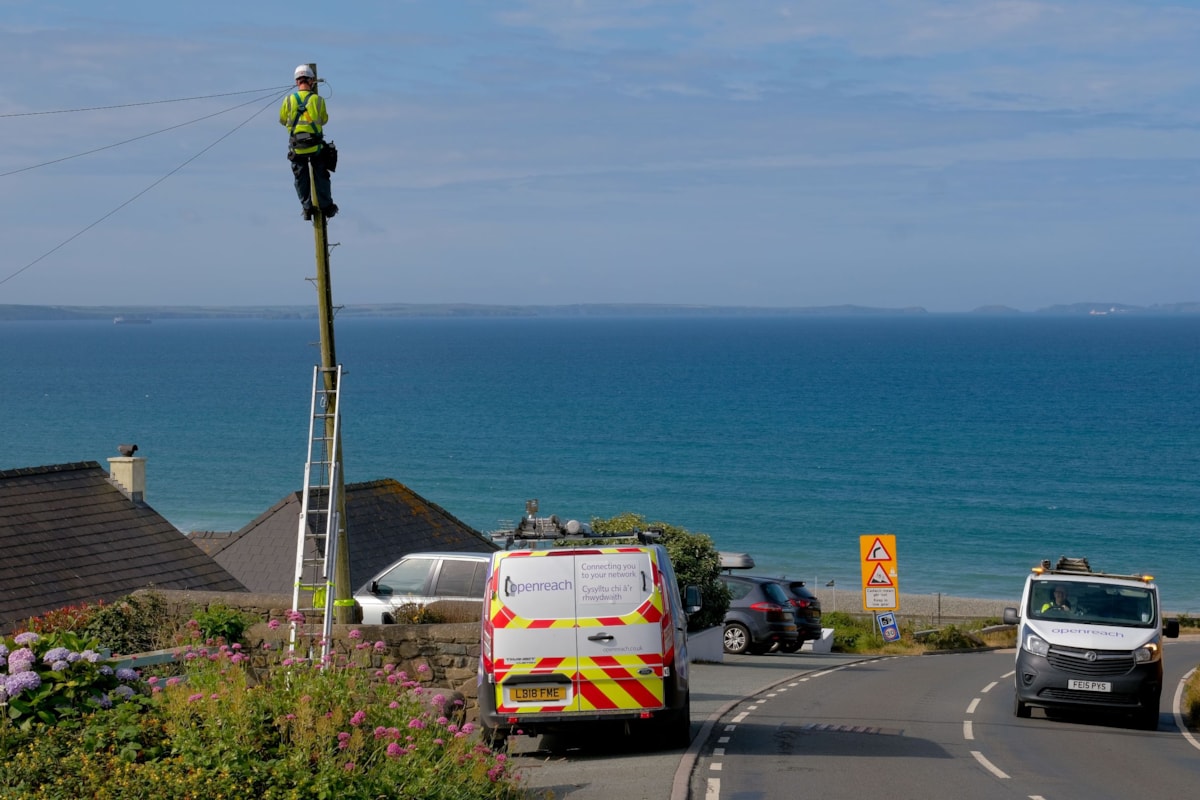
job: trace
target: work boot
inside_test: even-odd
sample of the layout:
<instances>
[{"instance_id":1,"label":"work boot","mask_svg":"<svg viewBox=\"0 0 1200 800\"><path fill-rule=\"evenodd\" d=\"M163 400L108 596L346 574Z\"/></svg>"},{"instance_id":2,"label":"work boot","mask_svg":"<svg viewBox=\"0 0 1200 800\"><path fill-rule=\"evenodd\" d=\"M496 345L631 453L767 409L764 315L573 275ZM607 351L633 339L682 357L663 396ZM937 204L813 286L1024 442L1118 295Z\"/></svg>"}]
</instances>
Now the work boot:
<instances>
[{"instance_id":1,"label":"work boot","mask_svg":"<svg viewBox=\"0 0 1200 800\"><path fill-rule=\"evenodd\" d=\"M329 206L322 208L322 212L327 219L331 219L337 214L339 209L336 204L330 204Z\"/></svg>"},{"instance_id":2,"label":"work boot","mask_svg":"<svg viewBox=\"0 0 1200 800\"><path fill-rule=\"evenodd\" d=\"M303 208L302 211L302 216L304 220L309 221L313 218L313 212L311 208Z\"/></svg>"}]
</instances>

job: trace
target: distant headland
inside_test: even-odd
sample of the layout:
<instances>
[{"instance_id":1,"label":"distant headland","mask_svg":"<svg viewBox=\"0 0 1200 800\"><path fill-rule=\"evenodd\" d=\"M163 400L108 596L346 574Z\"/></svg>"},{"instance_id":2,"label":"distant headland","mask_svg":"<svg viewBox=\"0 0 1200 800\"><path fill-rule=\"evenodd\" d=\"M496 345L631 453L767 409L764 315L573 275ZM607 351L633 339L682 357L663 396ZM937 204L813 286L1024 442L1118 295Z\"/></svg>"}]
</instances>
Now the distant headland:
<instances>
[{"instance_id":1,"label":"distant headland","mask_svg":"<svg viewBox=\"0 0 1200 800\"><path fill-rule=\"evenodd\" d=\"M739 317L762 316L913 316L956 313L972 315L1010 316L1033 315L1167 315L1200 313L1200 301L1146 306L1111 303L1078 303L1052 306L1028 312L1004 306L984 306L968 312L930 312L921 307L884 308L848 305L799 307L725 306L714 305L613 303L553 305L423 304L387 303L345 305L338 308L338 318L399 317L465 318L598 317ZM21 321L112 320L116 318L147 320L189 319L309 319L317 316L316 306L182 306L160 305L134 306L0 305L0 321Z\"/></svg>"}]
</instances>

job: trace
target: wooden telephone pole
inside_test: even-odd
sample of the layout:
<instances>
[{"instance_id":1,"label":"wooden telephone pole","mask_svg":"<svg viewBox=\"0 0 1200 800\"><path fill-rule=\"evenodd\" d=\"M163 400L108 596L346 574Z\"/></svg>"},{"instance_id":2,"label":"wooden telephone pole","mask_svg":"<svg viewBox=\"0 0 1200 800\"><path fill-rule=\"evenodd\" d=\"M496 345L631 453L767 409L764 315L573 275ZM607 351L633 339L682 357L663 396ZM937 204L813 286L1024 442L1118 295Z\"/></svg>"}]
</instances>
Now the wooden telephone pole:
<instances>
[{"instance_id":1,"label":"wooden telephone pole","mask_svg":"<svg viewBox=\"0 0 1200 800\"><path fill-rule=\"evenodd\" d=\"M336 423L338 387L338 375L334 331L334 314L329 263L330 249L327 236L327 219L320 207L311 160L308 165L317 269L316 285L318 298L318 318L320 331L321 373L327 398L334 407L326 408L326 436L332 439L336 431L335 483L331 489L335 491L337 516L337 541L333 572L334 594L334 621L339 624L349 624L352 620L353 601L349 563L349 551L346 521L342 448L340 430ZM318 90L316 63L310 63L314 78L312 88L314 95Z\"/></svg>"}]
</instances>

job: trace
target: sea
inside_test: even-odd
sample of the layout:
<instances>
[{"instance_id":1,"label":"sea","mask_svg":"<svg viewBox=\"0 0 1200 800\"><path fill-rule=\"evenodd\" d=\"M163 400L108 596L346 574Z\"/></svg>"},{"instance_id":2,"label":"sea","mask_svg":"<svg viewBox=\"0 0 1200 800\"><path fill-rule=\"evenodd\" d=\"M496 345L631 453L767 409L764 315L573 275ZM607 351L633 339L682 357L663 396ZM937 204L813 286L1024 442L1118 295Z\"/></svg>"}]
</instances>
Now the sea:
<instances>
[{"instance_id":1,"label":"sea","mask_svg":"<svg viewBox=\"0 0 1200 800\"><path fill-rule=\"evenodd\" d=\"M1030 566L1062 555L1087 557L1095 570L1155 575L1168 610L1200 614L1200 315L772 315L741 316L350 318L336 320L335 351L344 371L340 399L346 481L394 478L482 532L513 523L536 498L540 515L588 521L628 512L709 535L720 550L751 554L758 572L847 588L861 587L860 536L894 534L899 592L1016 600ZM149 325L116 325L106 321L0 322L0 359L6 378L0 470L93 460L106 466L120 443L135 443L147 461L147 502L180 530L237 530L303 484L314 365L320 360L316 320L155 320Z\"/></svg>"}]
</instances>

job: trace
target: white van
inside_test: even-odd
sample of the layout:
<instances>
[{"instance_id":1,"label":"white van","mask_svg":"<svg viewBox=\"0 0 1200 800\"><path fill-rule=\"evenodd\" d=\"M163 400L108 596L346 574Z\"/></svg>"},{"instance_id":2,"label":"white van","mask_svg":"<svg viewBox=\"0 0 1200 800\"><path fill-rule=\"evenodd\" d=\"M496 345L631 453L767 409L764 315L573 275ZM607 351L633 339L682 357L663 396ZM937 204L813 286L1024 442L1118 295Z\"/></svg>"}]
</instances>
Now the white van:
<instances>
[{"instance_id":1,"label":"white van","mask_svg":"<svg viewBox=\"0 0 1200 800\"><path fill-rule=\"evenodd\" d=\"M1062 558L1052 569L1050 561L1043 561L1026 580L1019 608L1004 609L1004 622L1019 625L1016 659L1014 712L1017 717L1031 717L1031 708L1094 710L1130 715L1138 727L1152 731L1158 727L1163 675L1163 637L1178 637L1178 620L1163 620L1157 586L1150 575L1116 575L1093 572L1086 559Z\"/></svg>"},{"instance_id":2,"label":"white van","mask_svg":"<svg viewBox=\"0 0 1200 800\"><path fill-rule=\"evenodd\" d=\"M482 602L484 582L490 561L490 553L462 552L418 552L408 554L387 567L360 588L354 595L354 599L362 609L362 624L390 624L397 621L397 612L404 606L421 607L444 601L467 602Z\"/></svg>"},{"instance_id":3,"label":"white van","mask_svg":"<svg viewBox=\"0 0 1200 800\"><path fill-rule=\"evenodd\" d=\"M700 610L700 589L688 586L685 609L670 559L662 545L605 546L498 552L493 554L484 599L478 697L481 727L485 740L499 750L513 732L531 735L604 721L624 721L627 731L637 725L660 745L685 748L690 740L690 703L686 624L688 614Z\"/></svg>"}]
</instances>

